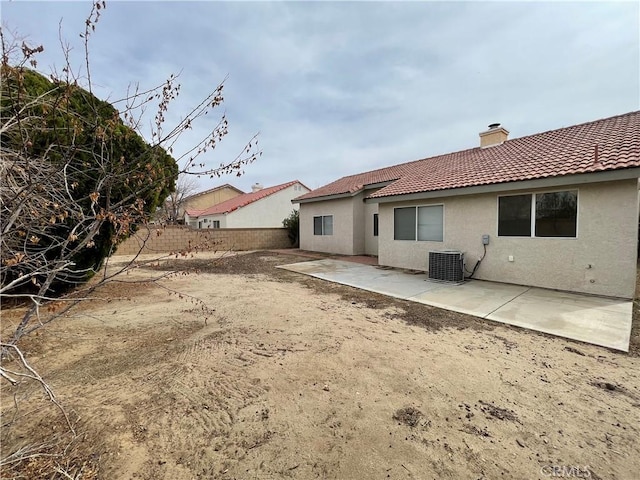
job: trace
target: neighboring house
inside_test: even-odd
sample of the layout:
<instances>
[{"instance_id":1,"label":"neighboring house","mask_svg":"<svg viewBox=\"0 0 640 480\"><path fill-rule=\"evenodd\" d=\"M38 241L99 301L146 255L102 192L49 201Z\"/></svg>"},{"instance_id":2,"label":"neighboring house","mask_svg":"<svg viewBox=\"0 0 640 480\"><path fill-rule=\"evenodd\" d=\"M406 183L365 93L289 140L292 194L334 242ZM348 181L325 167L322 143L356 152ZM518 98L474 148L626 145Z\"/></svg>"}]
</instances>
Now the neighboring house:
<instances>
[{"instance_id":1,"label":"neighboring house","mask_svg":"<svg viewBox=\"0 0 640 480\"><path fill-rule=\"evenodd\" d=\"M200 210L208 208L240 195L244 195L243 191L229 184L226 184L201 192L191 195L182 201L180 216L184 216L184 211L188 209L193 210Z\"/></svg>"},{"instance_id":2,"label":"neighboring house","mask_svg":"<svg viewBox=\"0 0 640 480\"><path fill-rule=\"evenodd\" d=\"M187 209L185 213L185 221L194 228L254 228L283 227L282 221L291 214L292 208L291 202L294 198L310 191L307 187L300 182L296 180L286 183L266 188L258 184L254 185L251 193L242 194L221 203L202 209Z\"/></svg>"},{"instance_id":3,"label":"neighboring house","mask_svg":"<svg viewBox=\"0 0 640 480\"><path fill-rule=\"evenodd\" d=\"M464 252L466 271L472 271L479 259L483 258L473 278L632 299L635 289L638 234L640 155L640 111L515 139L508 140L508 131L496 124L480 134L480 147L345 177L295 199L300 205L300 248L308 250L353 255L361 254L378 255L379 265L429 271L429 251L454 250Z\"/></svg>"}]
</instances>

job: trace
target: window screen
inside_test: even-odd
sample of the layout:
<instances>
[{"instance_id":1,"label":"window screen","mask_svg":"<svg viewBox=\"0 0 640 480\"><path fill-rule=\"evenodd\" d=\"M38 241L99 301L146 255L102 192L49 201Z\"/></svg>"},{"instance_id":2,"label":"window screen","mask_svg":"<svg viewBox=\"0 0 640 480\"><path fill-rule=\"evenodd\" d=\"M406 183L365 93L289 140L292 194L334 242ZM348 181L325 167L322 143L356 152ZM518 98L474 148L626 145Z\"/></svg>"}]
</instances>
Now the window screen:
<instances>
[{"instance_id":1,"label":"window screen","mask_svg":"<svg viewBox=\"0 0 640 480\"><path fill-rule=\"evenodd\" d=\"M333 235L333 216L324 216L322 217L323 223L323 235Z\"/></svg>"},{"instance_id":2,"label":"window screen","mask_svg":"<svg viewBox=\"0 0 640 480\"><path fill-rule=\"evenodd\" d=\"M314 228L314 235L333 235L333 215L327 216L313 216Z\"/></svg>"},{"instance_id":3,"label":"window screen","mask_svg":"<svg viewBox=\"0 0 640 480\"><path fill-rule=\"evenodd\" d=\"M443 242L443 205L435 205L431 206L418 207L418 240L423 241L434 241Z\"/></svg>"}]
</instances>

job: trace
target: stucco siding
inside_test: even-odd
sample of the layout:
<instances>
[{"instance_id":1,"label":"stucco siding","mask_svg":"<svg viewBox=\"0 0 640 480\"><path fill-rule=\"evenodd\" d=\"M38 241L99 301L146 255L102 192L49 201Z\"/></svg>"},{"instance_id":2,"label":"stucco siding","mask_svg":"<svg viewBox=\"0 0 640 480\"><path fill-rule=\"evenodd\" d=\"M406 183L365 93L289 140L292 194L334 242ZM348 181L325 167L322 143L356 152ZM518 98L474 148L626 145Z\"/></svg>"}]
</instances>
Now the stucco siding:
<instances>
[{"instance_id":1,"label":"stucco siding","mask_svg":"<svg viewBox=\"0 0 640 480\"><path fill-rule=\"evenodd\" d=\"M632 299L635 289L638 224L638 185L637 179L562 187L553 190L578 190L578 211L577 238L497 237L497 193L400 203L379 204L379 264L398 267L428 270L428 254L430 250L453 249L465 252L466 266L470 271L484 251L481 240L483 234L491 235L486 256L474 277L481 279ZM444 204L444 242L398 241L393 239L393 209L399 206ZM539 190L526 190L533 193Z\"/></svg>"},{"instance_id":2,"label":"stucco siding","mask_svg":"<svg viewBox=\"0 0 640 480\"><path fill-rule=\"evenodd\" d=\"M353 216L353 242L352 251L354 255L360 255L365 253L365 212L364 193L360 193L352 198Z\"/></svg>"},{"instance_id":3,"label":"stucco siding","mask_svg":"<svg viewBox=\"0 0 640 480\"><path fill-rule=\"evenodd\" d=\"M374 214L378 214L378 204L372 203L366 203L364 209L365 223L364 227L365 249L365 254L374 256L378 255L378 237L374 235Z\"/></svg>"},{"instance_id":4,"label":"stucco siding","mask_svg":"<svg viewBox=\"0 0 640 480\"><path fill-rule=\"evenodd\" d=\"M305 250L350 255L354 255L354 206L352 197L318 202L300 204L300 248ZM313 220L314 216L333 215L333 235L314 235L314 229Z\"/></svg>"}]
</instances>

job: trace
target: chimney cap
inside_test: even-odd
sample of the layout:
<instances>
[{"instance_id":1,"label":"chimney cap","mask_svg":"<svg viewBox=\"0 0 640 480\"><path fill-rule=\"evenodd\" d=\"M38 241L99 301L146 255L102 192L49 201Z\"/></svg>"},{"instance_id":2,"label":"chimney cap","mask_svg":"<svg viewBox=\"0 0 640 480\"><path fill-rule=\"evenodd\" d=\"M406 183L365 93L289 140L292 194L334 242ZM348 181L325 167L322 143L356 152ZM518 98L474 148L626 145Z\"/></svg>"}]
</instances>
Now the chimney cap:
<instances>
[{"instance_id":1,"label":"chimney cap","mask_svg":"<svg viewBox=\"0 0 640 480\"><path fill-rule=\"evenodd\" d=\"M499 123L493 123L487 126L489 127L487 128L491 129L495 129L499 127L500 127L501 124Z\"/></svg>"}]
</instances>

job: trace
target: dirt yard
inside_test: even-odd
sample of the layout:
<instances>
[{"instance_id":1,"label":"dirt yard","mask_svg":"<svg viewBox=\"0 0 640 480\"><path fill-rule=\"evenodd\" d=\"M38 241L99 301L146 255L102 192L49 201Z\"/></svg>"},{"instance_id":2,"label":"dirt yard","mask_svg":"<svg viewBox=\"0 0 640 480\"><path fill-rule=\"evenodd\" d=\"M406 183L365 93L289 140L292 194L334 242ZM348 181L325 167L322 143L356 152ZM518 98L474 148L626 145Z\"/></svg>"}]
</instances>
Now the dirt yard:
<instances>
[{"instance_id":1,"label":"dirt yard","mask_svg":"<svg viewBox=\"0 0 640 480\"><path fill-rule=\"evenodd\" d=\"M64 421L32 381L16 389L2 385L2 458L19 447L46 444L51 456L66 448L63 456L37 457L3 467L3 479L20 472L26 478L183 479L529 479L567 477L601 479L637 479L640 471L640 342L636 320L631 354L624 354L324 282L274 267L306 259L263 252L214 261L207 259L176 260L152 269L139 269L122 280L140 280L187 262L199 272L174 276L161 282L173 292L148 283L111 284L100 293L104 300L88 303L22 344L27 355L70 412L79 436L69 445ZM15 312L3 311L3 328L9 327Z\"/></svg>"}]
</instances>

